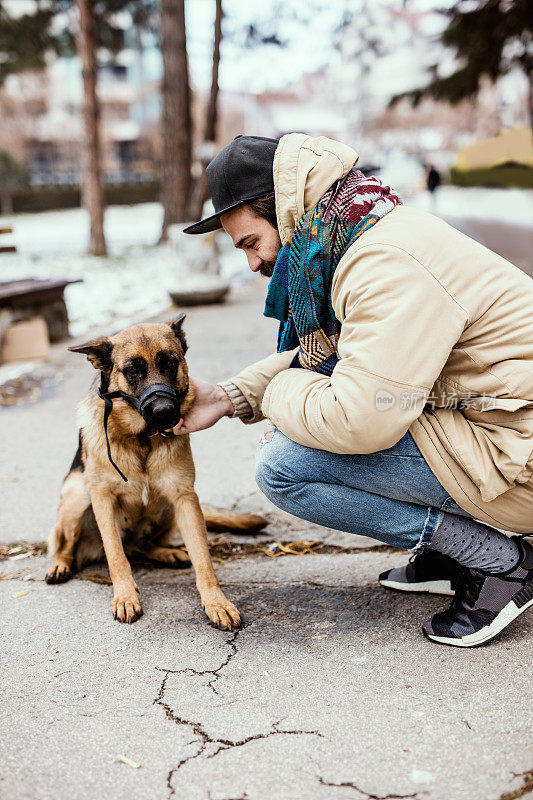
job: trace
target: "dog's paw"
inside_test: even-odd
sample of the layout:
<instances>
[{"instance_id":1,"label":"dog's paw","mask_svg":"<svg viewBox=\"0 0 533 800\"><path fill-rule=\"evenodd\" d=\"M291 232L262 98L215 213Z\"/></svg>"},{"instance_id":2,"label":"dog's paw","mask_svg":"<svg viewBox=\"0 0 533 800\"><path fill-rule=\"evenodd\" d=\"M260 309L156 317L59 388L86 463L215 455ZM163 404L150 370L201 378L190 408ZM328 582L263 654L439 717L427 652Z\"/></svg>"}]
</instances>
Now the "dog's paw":
<instances>
[{"instance_id":1,"label":"dog's paw","mask_svg":"<svg viewBox=\"0 0 533 800\"><path fill-rule=\"evenodd\" d=\"M154 561L170 566L181 568L186 568L191 566L191 564L187 551L183 548L155 546L147 554Z\"/></svg>"},{"instance_id":2,"label":"dog's paw","mask_svg":"<svg viewBox=\"0 0 533 800\"><path fill-rule=\"evenodd\" d=\"M243 621L239 612L235 605L229 601L223 596L220 600L203 603L203 609L213 626L223 630L239 630L243 626Z\"/></svg>"},{"instance_id":3,"label":"dog's paw","mask_svg":"<svg viewBox=\"0 0 533 800\"><path fill-rule=\"evenodd\" d=\"M113 617L120 622L132 623L142 616L143 612L138 595L138 589L135 584L133 591L123 591L115 593L112 604L113 612Z\"/></svg>"},{"instance_id":4,"label":"dog's paw","mask_svg":"<svg viewBox=\"0 0 533 800\"><path fill-rule=\"evenodd\" d=\"M68 581L72 576L72 571L68 565L57 563L50 567L45 576L45 581L50 584L62 583Z\"/></svg>"},{"instance_id":5,"label":"dog's paw","mask_svg":"<svg viewBox=\"0 0 533 800\"><path fill-rule=\"evenodd\" d=\"M191 566L191 562L188 554L186 548L169 548L169 558L168 563L178 566L183 568Z\"/></svg>"}]
</instances>

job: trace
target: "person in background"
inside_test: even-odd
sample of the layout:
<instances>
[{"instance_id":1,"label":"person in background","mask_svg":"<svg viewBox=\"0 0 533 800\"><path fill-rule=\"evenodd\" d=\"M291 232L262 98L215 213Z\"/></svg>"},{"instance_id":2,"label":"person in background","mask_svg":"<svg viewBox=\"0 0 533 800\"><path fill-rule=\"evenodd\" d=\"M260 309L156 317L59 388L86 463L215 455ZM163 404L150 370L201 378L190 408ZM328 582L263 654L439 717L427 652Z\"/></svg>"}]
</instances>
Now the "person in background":
<instances>
[{"instance_id":1,"label":"person in background","mask_svg":"<svg viewBox=\"0 0 533 800\"><path fill-rule=\"evenodd\" d=\"M430 197L431 206L434 210L436 203L436 196L437 190L441 183L441 176L437 169L432 165L428 165L426 168L426 187Z\"/></svg>"}]
</instances>

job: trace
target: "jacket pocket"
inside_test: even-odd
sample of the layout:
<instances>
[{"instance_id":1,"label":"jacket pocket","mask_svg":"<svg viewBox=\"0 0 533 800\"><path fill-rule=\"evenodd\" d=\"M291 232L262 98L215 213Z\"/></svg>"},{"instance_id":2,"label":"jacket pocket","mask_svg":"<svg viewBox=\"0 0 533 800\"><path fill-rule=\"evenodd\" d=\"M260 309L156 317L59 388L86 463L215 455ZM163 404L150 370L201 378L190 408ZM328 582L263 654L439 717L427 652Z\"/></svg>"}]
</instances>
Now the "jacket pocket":
<instances>
[{"instance_id":1,"label":"jacket pocket","mask_svg":"<svg viewBox=\"0 0 533 800\"><path fill-rule=\"evenodd\" d=\"M491 398L493 407L487 408L486 398L477 398L484 410L470 406L460 410L470 429L469 442L460 437L458 441L460 454L468 469L468 474L478 487L483 501L488 503L517 483L528 482L533 472L533 401L519 399L499 398Z\"/></svg>"}]
</instances>

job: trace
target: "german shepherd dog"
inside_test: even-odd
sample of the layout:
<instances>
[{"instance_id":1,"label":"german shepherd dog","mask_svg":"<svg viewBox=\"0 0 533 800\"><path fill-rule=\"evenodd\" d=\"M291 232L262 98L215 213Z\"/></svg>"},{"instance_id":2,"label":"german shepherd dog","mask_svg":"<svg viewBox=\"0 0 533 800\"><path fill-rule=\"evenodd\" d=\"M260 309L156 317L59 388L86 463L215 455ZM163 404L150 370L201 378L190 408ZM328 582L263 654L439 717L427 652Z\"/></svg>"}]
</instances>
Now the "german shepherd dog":
<instances>
[{"instance_id":1,"label":"german shepherd dog","mask_svg":"<svg viewBox=\"0 0 533 800\"><path fill-rule=\"evenodd\" d=\"M257 531L267 523L262 517L202 508L194 490L195 472L188 434L166 435L172 404L164 395L165 391L177 399L177 419L190 409L195 399L194 387L189 385L185 354L187 347L182 325L185 314L168 324L138 324L109 338L101 337L68 350L84 354L100 374L100 391L96 377L88 394L78 406L79 448L61 490L57 522L50 534L50 551L55 560L45 577L48 583L64 582L87 563L106 556L113 588L112 614L117 621L132 623L143 614L138 591L127 556L135 554L171 566L193 566L203 609L213 625L223 630L238 629L242 623L237 607L225 598L215 575L209 552L206 525L216 530ZM99 394L103 386L116 394L111 413L104 418L105 401ZM151 398L142 413L121 395L137 402L148 394ZM156 385L163 388L163 398L151 389Z\"/></svg>"}]
</instances>

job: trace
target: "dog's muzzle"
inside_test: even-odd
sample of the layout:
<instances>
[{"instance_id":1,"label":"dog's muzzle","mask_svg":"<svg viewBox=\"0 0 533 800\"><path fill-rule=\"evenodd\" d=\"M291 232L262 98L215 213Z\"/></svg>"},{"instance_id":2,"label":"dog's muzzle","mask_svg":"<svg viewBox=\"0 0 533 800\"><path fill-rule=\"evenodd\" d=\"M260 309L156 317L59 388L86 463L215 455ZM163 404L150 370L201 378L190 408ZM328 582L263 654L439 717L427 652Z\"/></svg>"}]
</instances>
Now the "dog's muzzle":
<instances>
[{"instance_id":1,"label":"dog's muzzle","mask_svg":"<svg viewBox=\"0 0 533 800\"><path fill-rule=\"evenodd\" d=\"M175 426L181 418L181 401L184 395L179 395L173 388L163 384L156 383L146 388L139 399L121 392L121 397L137 409L149 427L153 428L159 431L165 431Z\"/></svg>"},{"instance_id":2,"label":"dog's muzzle","mask_svg":"<svg viewBox=\"0 0 533 800\"><path fill-rule=\"evenodd\" d=\"M110 462L125 481L127 479L112 459L107 431L108 418L112 410L112 400L122 398L138 411L149 427L157 432L161 433L175 426L181 418L181 405L189 390L189 383L181 393L171 387L160 383L153 384L146 388L139 398L119 390L108 392L108 381L102 372L100 385L97 390L98 395L103 399L105 404L104 413L104 429L106 438L108 457Z\"/></svg>"}]
</instances>

